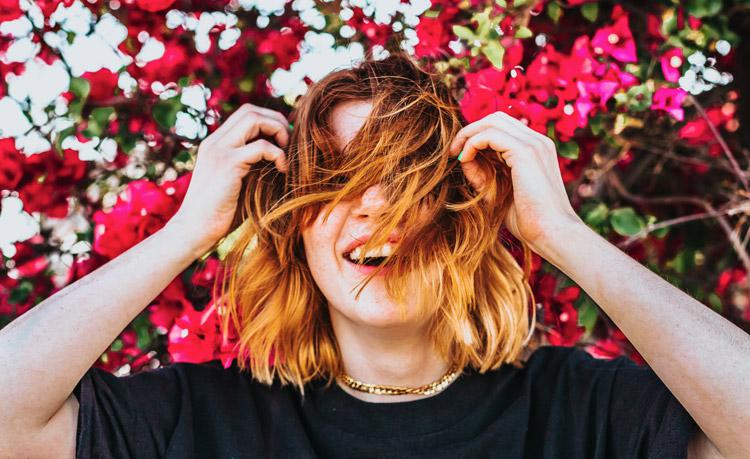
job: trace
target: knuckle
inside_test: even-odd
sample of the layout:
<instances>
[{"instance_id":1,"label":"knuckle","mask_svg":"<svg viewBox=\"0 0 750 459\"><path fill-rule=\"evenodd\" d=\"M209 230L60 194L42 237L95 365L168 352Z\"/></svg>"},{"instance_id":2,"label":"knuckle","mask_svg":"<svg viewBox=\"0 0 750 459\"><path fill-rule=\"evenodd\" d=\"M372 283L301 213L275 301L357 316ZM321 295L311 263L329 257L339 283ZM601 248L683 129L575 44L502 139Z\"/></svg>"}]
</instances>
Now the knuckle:
<instances>
[{"instance_id":1,"label":"knuckle","mask_svg":"<svg viewBox=\"0 0 750 459\"><path fill-rule=\"evenodd\" d=\"M496 111L489 115L490 119L496 122L499 122L503 120L503 117L504 113L500 111Z\"/></svg>"}]
</instances>

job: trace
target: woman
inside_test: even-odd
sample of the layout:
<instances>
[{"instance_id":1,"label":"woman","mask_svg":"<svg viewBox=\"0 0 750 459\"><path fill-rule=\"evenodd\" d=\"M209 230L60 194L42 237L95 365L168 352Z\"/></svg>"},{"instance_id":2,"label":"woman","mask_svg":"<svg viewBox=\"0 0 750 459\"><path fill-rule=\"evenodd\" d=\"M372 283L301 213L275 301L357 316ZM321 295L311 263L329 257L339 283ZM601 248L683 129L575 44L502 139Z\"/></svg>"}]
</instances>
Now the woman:
<instances>
[{"instance_id":1,"label":"woman","mask_svg":"<svg viewBox=\"0 0 750 459\"><path fill-rule=\"evenodd\" d=\"M419 69L409 57L396 52L384 60L367 60L354 69L334 72L311 86L292 114L294 131L280 112L245 104L200 144L191 183L179 211L164 228L89 275L53 295L0 331L1 456L154 457L687 457L750 457L750 365L750 338L726 320L631 259L587 227L571 208L559 171L553 142L500 111L462 127L455 101L438 78ZM229 274L222 284L224 331L234 328L239 335L239 358L227 369L217 360L201 364L179 363L121 378L90 366L114 338L170 281L242 221L243 225L227 261ZM536 315L528 282L530 248L574 279L624 332L654 370L638 367L627 359L597 360L580 350L538 345L531 339ZM498 235L503 225L523 244L524 269L520 268Z\"/></svg>"}]
</instances>

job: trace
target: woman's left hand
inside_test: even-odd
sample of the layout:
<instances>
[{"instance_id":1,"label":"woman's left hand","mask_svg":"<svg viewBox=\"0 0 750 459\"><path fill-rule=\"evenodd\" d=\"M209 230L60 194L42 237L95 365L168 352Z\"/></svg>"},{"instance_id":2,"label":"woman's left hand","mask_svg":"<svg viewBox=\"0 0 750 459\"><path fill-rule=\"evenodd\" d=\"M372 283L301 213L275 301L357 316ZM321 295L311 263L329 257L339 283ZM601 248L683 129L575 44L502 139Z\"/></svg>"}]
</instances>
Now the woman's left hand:
<instances>
[{"instance_id":1,"label":"woman's left hand","mask_svg":"<svg viewBox=\"0 0 750 459\"><path fill-rule=\"evenodd\" d=\"M567 225L583 223L570 204L560 171L554 141L528 127L520 121L503 112L497 111L463 127L450 145L450 156L457 156L463 151L460 159L463 172L469 182L478 193L482 190L487 180L475 160L476 154L481 150L489 148L498 152L511 171L513 194L513 201L504 223L514 236L536 249L548 240L553 239L555 231L563 228Z\"/></svg>"}]
</instances>

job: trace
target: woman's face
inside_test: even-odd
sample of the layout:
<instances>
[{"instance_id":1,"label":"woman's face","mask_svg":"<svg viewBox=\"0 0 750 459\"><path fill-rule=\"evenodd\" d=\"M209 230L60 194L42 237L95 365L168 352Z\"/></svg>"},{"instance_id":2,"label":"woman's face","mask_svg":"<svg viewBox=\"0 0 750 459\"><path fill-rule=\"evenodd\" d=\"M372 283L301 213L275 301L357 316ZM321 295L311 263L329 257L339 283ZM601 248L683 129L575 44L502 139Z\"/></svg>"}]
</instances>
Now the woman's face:
<instances>
[{"instance_id":1,"label":"woman's face","mask_svg":"<svg viewBox=\"0 0 750 459\"><path fill-rule=\"evenodd\" d=\"M358 299L354 299L358 283L366 276L367 268L349 261L344 255L356 244L362 244L374 231L376 217L386 209L387 201L379 184L369 187L361 197L339 202L324 223L323 219L327 207L319 213L313 224L302 231L306 258L314 280L328 301L334 327L343 321L359 325L378 327L390 327L400 325L414 326L418 320L414 310L407 303L405 319L400 317L398 304L392 301L385 289L382 275L375 276L364 288ZM337 137L339 152L349 142L364 123L372 107L371 102L346 102L338 105L332 112L332 125ZM389 235L395 243L401 236L400 230Z\"/></svg>"}]
</instances>

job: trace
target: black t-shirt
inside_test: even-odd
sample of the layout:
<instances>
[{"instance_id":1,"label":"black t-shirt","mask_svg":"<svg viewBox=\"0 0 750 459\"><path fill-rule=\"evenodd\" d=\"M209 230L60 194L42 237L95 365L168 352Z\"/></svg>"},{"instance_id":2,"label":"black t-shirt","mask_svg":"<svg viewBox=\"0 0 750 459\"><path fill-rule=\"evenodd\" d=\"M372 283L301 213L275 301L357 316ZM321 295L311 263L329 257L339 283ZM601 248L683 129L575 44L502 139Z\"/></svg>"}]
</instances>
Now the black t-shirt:
<instances>
[{"instance_id":1,"label":"black t-shirt","mask_svg":"<svg viewBox=\"0 0 750 459\"><path fill-rule=\"evenodd\" d=\"M238 368L236 361L225 370L218 359L200 364L178 363L120 378L92 366L74 389L80 404L77 431L77 457L209 458L290 457L390 458L395 457L453 458L473 457L536 458L686 458L688 441L698 426L652 370L637 365L625 357L608 360L595 359L581 349L545 345L534 351L521 369L508 364L484 374L468 370L443 391L431 397L406 402L376 403L358 400L334 384L324 389L322 381L307 385L304 400L292 386L263 385Z\"/></svg>"}]
</instances>

